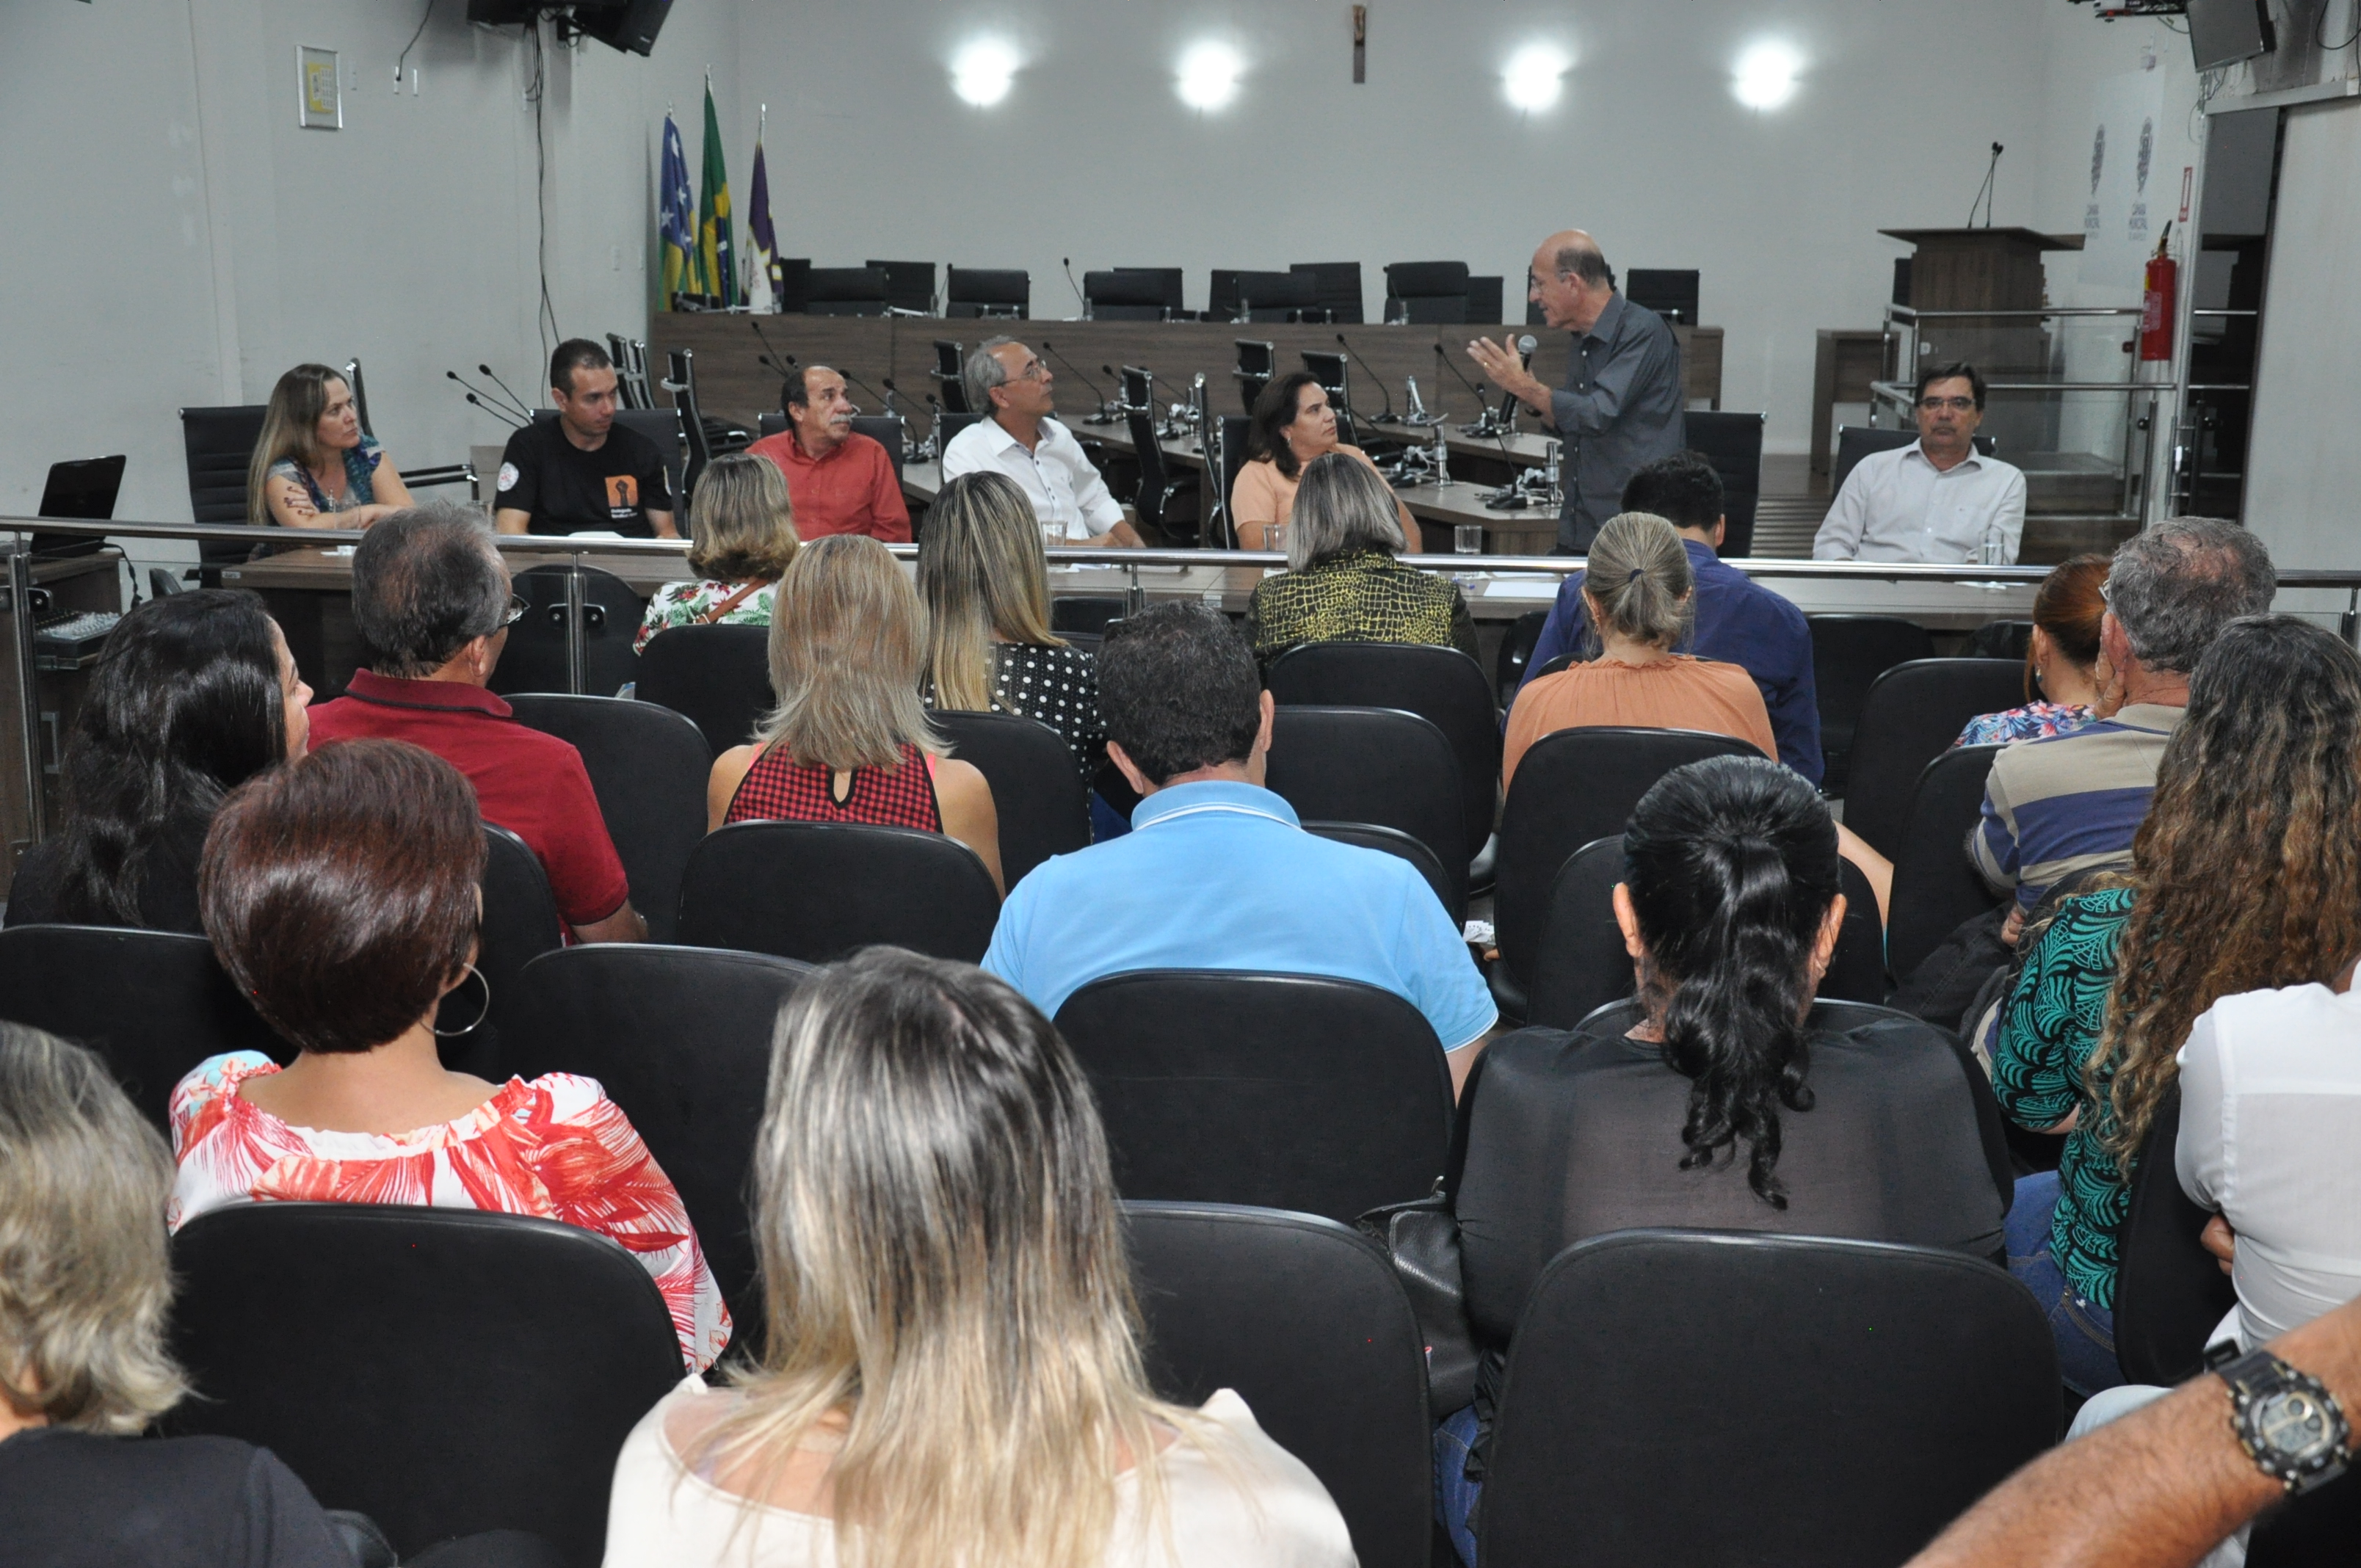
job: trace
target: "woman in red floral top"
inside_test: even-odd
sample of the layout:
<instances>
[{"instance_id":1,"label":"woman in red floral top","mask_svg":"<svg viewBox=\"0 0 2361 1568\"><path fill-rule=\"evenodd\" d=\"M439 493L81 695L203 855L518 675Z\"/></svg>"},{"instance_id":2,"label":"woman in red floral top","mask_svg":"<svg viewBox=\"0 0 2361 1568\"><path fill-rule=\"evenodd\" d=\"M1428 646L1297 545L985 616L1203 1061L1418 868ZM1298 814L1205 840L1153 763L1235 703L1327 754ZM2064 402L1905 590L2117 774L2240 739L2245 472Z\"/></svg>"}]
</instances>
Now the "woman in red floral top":
<instances>
[{"instance_id":1,"label":"woman in red floral top","mask_svg":"<svg viewBox=\"0 0 2361 1568\"><path fill-rule=\"evenodd\" d=\"M689 1369L708 1368L729 1344L730 1321L676 1191L621 1112L593 1080L561 1072L499 1085L441 1067L434 1029L444 995L484 983L473 966L485 846L472 789L452 765L406 742L347 741L258 777L231 795L214 820L200 873L200 909L220 960L267 1022L301 1053L283 1069L254 1051L213 1058L188 1074L172 1095L171 1131L178 1168L169 1218L174 1228L209 1209L243 1201L322 1201L464 1207L549 1218L608 1234L641 1260L663 1290Z\"/></svg>"}]
</instances>

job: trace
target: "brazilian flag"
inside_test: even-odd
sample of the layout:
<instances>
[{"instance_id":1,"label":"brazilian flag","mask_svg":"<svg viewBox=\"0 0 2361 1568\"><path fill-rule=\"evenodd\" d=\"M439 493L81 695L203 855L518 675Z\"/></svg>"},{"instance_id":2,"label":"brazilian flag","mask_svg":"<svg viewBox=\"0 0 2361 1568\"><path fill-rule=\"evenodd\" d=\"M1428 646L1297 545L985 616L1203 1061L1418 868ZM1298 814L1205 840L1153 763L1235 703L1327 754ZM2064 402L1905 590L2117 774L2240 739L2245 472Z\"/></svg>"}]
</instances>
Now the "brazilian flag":
<instances>
[{"instance_id":1,"label":"brazilian flag","mask_svg":"<svg viewBox=\"0 0 2361 1568\"><path fill-rule=\"evenodd\" d=\"M703 184L698 211L698 271L703 290L726 306L741 303L734 261L731 209L724 152L710 82L707 84L704 112Z\"/></svg>"}]
</instances>

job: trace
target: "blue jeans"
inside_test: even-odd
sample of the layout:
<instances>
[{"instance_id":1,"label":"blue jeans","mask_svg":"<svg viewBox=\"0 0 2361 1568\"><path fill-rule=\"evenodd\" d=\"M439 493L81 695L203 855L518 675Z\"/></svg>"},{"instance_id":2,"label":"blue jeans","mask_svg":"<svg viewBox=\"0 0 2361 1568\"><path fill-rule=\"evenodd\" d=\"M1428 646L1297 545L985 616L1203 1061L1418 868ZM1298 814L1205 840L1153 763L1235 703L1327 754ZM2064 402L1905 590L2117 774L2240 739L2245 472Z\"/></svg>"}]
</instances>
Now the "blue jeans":
<instances>
[{"instance_id":1,"label":"blue jeans","mask_svg":"<svg viewBox=\"0 0 2361 1568\"><path fill-rule=\"evenodd\" d=\"M1436 1429L1433 1444L1436 1513L1462 1563L1474 1568L1477 1555L1476 1539L1467 1520L1482 1494L1483 1483L1466 1480L1463 1465L1478 1430L1475 1408L1472 1404L1454 1413Z\"/></svg>"},{"instance_id":2,"label":"blue jeans","mask_svg":"<svg viewBox=\"0 0 2361 1568\"><path fill-rule=\"evenodd\" d=\"M2083 1398L2124 1382L2115 1356L2112 1310L2082 1298L2072 1289L2052 1255L2052 1224L2059 1197L2059 1179L2055 1170L2028 1176L2016 1181L2014 1203L2004 1225L2009 1271L2032 1290L2047 1316L2057 1349L2062 1381Z\"/></svg>"}]
</instances>

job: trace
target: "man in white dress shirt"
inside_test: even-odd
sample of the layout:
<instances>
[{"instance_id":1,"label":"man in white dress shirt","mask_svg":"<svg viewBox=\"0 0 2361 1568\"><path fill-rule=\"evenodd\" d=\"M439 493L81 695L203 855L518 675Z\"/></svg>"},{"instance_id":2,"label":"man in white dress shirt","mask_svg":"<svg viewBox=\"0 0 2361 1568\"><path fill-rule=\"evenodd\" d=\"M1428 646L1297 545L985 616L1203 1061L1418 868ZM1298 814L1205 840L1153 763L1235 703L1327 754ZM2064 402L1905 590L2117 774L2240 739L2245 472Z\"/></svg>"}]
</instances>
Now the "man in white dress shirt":
<instances>
[{"instance_id":1,"label":"man in white dress shirt","mask_svg":"<svg viewBox=\"0 0 2361 1568\"><path fill-rule=\"evenodd\" d=\"M942 476L946 481L968 473L989 470L1005 474L1026 491L1041 523L1061 527L1065 540L1074 544L1137 546L1144 543L1071 433L1054 417L1053 378L1048 367L1024 344L1004 335L987 340L966 361L961 377L971 408L988 415L953 438L941 455Z\"/></svg>"},{"instance_id":2,"label":"man in white dress shirt","mask_svg":"<svg viewBox=\"0 0 2361 1568\"><path fill-rule=\"evenodd\" d=\"M1815 538L1814 559L1960 565L2009 565L2016 560L2026 512L2026 484L2020 469L1976 451L1972 441L1986 402L1984 379L1972 365L1956 363L1924 370L1918 378L1916 405L1919 439L1905 447L1867 455L1851 470Z\"/></svg>"}]
</instances>

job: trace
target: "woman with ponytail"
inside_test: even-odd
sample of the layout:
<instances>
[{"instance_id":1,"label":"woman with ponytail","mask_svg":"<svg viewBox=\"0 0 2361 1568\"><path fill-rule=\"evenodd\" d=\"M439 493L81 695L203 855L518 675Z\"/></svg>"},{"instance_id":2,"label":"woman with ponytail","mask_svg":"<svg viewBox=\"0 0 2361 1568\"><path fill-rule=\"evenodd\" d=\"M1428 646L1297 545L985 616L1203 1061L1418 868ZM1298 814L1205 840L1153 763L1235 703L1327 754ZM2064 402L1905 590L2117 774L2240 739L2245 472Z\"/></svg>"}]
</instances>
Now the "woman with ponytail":
<instances>
[{"instance_id":1,"label":"woman with ponytail","mask_svg":"<svg viewBox=\"0 0 2361 1568\"><path fill-rule=\"evenodd\" d=\"M1625 881L1614 890L1614 909L1634 966L1636 1000L1569 1031L1527 1028L1493 1044L1466 1091L1466 1158L1451 1195L1460 1227L1466 1310L1486 1356L1474 1407L1451 1418L1438 1434L1438 1487L1453 1538L1472 1563L1466 1454L1479 1443L1510 1331L1535 1280L1558 1252L1594 1234L1644 1226L1759 1231L1934 1245L1998 1261L2013 1174L1997 1108L1967 1051L1937 1028L1889 1012L1846 1030L1813 1027L1807 1018L1844 916L1836 828L1811 784L1771 761L1729 756L1692 763L1663 777L1639 802L1624 837Z\"/></svg>"}]
</instances>

